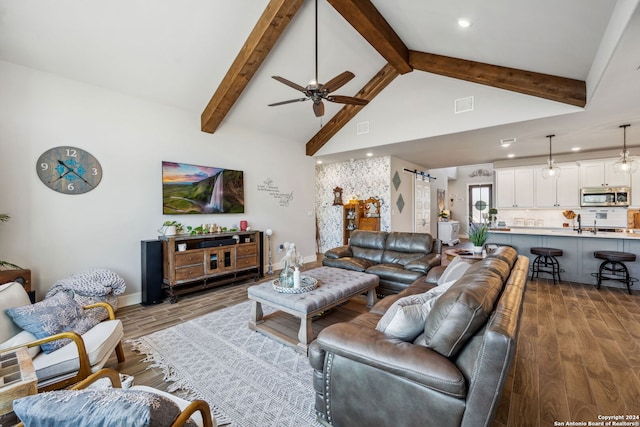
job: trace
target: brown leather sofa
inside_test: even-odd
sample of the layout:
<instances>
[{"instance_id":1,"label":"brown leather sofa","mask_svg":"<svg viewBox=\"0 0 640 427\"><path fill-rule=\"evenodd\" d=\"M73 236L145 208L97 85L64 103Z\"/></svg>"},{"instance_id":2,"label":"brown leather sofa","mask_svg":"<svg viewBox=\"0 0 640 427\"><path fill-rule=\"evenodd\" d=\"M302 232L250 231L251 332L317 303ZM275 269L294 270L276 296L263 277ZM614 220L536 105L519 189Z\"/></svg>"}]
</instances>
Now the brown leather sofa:
<instances>
[{"instance_id":1,"label":"brown leather sofa","mask_svg":"<svg viewBox=\"0 0 640 427\"><path fill-rule=\"evenodd\" d=\"M399 297L423 293L434 286L420 279L398 295L384 298L368 312L351 321L332 325L324 329L310 346L309 359L314 371L314 387L316 391L316 413L321 424L339 427L378 426L419 426L448 427L455 426L474 427L491 425L514 356L526 282L529 260L510 247L502 247L485 259L475 264L435 301L424 322L424 332L411 343L389 337L376 329L377 322Z\"/></svg>"},{"instance_id":2,"label":"brown leather sofa","mask_svg":"<svg viewBox=\"0 0 640 427\"><path fill-rule=\"evenodd\" d=\"M348 245L328 250L324 253L323 265L374 274L379 277L378 294L385 295L396 294L406 288L412 283L428 273L431 268L441 264L441 254L442 246L441 241L426 233L414 233L355 230L352 234Z\"/></svg>"}]
</instances>

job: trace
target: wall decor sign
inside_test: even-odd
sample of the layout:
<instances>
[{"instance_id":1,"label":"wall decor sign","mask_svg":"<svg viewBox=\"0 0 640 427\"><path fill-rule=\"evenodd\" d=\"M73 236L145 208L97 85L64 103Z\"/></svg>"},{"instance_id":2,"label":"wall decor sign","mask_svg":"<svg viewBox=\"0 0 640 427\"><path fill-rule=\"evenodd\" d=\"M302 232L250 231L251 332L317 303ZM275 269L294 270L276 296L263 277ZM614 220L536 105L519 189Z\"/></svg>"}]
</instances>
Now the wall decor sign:
<instances>
[{"instance_id":1,"label":"wall decor sign","mask_svg":"<svg viewBox=\"0 0 640 427\"><path fill-rule=\"evenodd\" d=\"M291 200L293 200L293 191L286 193L281 192L278 186L274 185L272 180L269 176L268 178L264 180L263 184L257 184L257 190L259 191L268 192L270 196L278 200L281 207L288 207Z\"/></svg>"},{"instance_id":2,"label":"wall decor sign","mask_svg":"<svg viewBox=\"0 0 640 427\"><path fill-rule=\"evenodd\" d=\"M82 194L91 191L100 183L102 176L102 167L96 158L86 151L80 148L68 146L53 147L45 152L37 159L36 170L39 178L46 186L58 192L65 194Z\"/></svg>"},{"instance_id":3,"label":"wall decor sign","mask_svg":"<svg viewBox=\"0 0 640 427\"><path fill-rule=\"evenodd\" d=\"M482 177L486 177L493 176L493 173L487 169L481 168L480 168L473 171L469 174L469 177L478 177L478 176Z\"/></svg>"},{"instance_id":4,"label":"wall decor sign","mask_svg":"<svg viewBox=\"0 0 640 427\"><path fill-rule=\"evenodd\" d=\"M162 170L163 214L201 214L224 213L244 213L244 196L243 175L242 171L172 162L162 161Z\"/></svg>"}]
</instances>

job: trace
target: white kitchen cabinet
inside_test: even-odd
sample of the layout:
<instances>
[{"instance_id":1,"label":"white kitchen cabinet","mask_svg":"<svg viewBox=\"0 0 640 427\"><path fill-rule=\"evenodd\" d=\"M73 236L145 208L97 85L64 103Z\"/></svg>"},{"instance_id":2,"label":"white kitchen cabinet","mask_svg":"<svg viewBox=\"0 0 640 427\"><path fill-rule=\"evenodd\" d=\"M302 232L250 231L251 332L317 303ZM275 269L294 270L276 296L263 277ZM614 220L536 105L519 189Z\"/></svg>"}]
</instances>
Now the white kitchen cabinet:
<instances>
[{"instance_id":1,"label":"white kitchen cabinet","mask_svg":"<svg viewBox=\"0 0 640 427\"><path fill-rule=\"evenodd\" d=\"M577 164L573 163L556 164L561 170L560 175L555 179L544 179L542 176L542 170L543 166L536 170L536 180L535 184L536 194L535 206L539 208L544 208L565 207L576 208L580 206L579 191L580 193L580 170Z\"/></svg>"},{"instance_id":2,"label":"white kitchen cabinet","mask_svg":"<svg viewBox=\"0 0 640 427\"><path fill-rule=\"evenodd\" d=\"M459 221L442 221L438 223L438 238L445 244L452 246L460 242L459 238L459 234L460 228Z\"/></svg>"},{"instance_id":3,"label":"white kitchen cabinet","mask_svg":"<svg viewBox=\"0 0 640 427\"><path fill-rule=\"evenodd\" d=\"M640 169L631 175L631 192L630 207L640 207Z\"/></svg>"},{"instance_id":4,"label":"white kitchen cabinet","mask_svg":"<svg viewBox=\"0 0 640 427\"><path fill-rule=\"evenodd\" d=\"M618 174L613 171L613 165L617 159L608 159L610 160L586 161L581 162L580 170L581 172L581 187L606 187L629 186L630 184L629 176L626 174Z\"/></svg>"},{"instance_id":5,"label":"white kitchen cabinet","mask_svg":"<svg viewBox=\"0 0 640 427\"><path fill-rule=\"evenodd\" d=\"M534 169L530 168L515 168L511 169L496 169L496 204L497 208L529 208L534 206Z\"/></svg>"}]
</instances>

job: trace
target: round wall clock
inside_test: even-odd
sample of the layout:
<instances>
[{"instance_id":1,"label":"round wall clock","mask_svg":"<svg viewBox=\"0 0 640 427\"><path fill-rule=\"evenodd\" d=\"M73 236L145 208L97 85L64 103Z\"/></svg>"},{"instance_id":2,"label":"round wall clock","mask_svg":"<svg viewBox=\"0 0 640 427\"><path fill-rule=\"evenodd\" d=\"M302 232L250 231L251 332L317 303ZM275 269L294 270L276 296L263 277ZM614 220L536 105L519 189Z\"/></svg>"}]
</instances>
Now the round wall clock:
<instances>
[{"instance_id":1,"label":"round wall clock","mask_svg":"<svg viewBox=\"0 0 640 427\"><path fill-rule=\"evenodd\" d=\"M52 148L46 151L39 157L36 167L37 173L42 182L50 188L58 192L66 194L80 194L88 192L92 190L100 183L102 176L102 169L100 164L94 156L80 148L68 146L61 146Z\"/></svg>"}]
</instances>

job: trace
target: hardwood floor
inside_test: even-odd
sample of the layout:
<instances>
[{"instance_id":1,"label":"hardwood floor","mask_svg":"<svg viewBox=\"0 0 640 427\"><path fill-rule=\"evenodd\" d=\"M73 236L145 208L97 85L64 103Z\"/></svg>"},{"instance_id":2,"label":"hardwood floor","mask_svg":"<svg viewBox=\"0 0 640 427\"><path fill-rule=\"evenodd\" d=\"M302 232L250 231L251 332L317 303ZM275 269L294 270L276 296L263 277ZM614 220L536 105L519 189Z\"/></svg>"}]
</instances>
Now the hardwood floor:
<instances>
[{"instance_id":1,"label":"hardwood floor","mask_svg":"<svg viewBox=\"0 0 640 427\"><path fill-rule=\"evenodd\" d=\"M528 282L515 359L493 425L494 427L517 426L546 427L569 421L598 422L598 415L640 415L640 290L630 295L625 290L603 287L597 291L594 286L562 282L557 285L545 278ZM183 297L175 304L166 303L146 307L137 305L119 309L117 315L124 322L125 339L136 338L190 319L246 300L246 289L255 283L251 282L241 285L233 285ZM153 386L166 391L168 385L163 380L161 371L151 367L125 343L126 362L119 365L114 355L107 365L135 377L135 383ZM314 324L314 329L320 329L330 322L344 320L365 308L352 304L340 313L338 319L322 319ZM296 321L283 322L283 327L295 327Z\"/></svg>"}]
</instances>

